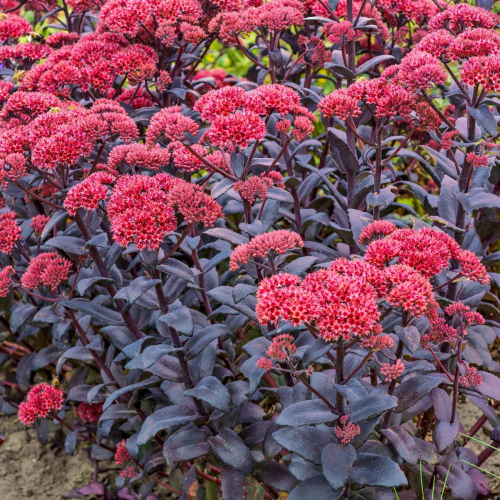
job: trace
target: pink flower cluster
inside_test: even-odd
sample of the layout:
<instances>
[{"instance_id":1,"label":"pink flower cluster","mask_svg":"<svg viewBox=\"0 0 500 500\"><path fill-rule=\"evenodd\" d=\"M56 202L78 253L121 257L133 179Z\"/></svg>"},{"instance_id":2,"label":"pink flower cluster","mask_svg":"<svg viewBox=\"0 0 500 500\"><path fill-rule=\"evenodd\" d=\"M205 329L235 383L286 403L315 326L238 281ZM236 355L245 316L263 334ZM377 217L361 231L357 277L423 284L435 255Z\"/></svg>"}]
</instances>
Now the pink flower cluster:
<instances>
[{"instance_id":1,"label":"pink flower cluster","mask_svg":"<svg viewBox=\"0 0 500 500\"><path fill-rule=\"evenodd\" d=\"M126 175L118 179L109 199L106 209L115 241L124 247L135 243L140 251L145 248L152 249L157 249L168 232L176 229L177 223L174 212L171 207L168 194L176 179L166 174L159 174L153 177L142 175Z\"/></svg>"},{"instance_id":2,"label":"pink flower cluster","mask_svg":"<svg viewBox=\"0 0 500 500\"><path fill-rule=\"evenodd\" d=\"M50 221L50 217L47 216L43 214L41 214L33 217L29 227L33 228L36 235L40 235L42 232L47 223Z\"/></svg>"},{"instance_id":3,"label":"pink flower cluster","mask_svg":"<svg viewBox=\"0 0 500 500\"><path fill-rule=\"evenodd\" d=\"M128 451L126 444L127 443L125 439L118 443L114 457L115 463L118 465L123 465L127 463L132 458L129 452Z\"/></svg>"},{"instance_id":4,"label":"pink flower cluster","mask_svg":"<svg viewBox=\"0 0 500 500\"><path fill-rule=\"evenodd\" d=\"M281 255L292 249L298 247L303 248L303 241L300 235L292 231L282 230L277 230L272 232L259 235L254 238L248 243L243 244L236 247L230 257L230 270L238 270L240 266L248 263L253 258L266 258L267 256L276 254Z\"/></svg>"},{"instance_id":5,"label":"pink flower cluster","mask_svg":"<svg viewBox=\"0 0 500 500\"><path fill-rule=\"evenodd\" d=\"M394 364L387 363L383 363L380 368L380 372L385 378L386 382L394 381L401 376L405 369L404 364L399 358Z\"/></svg>"},{"instance_id":6,"label":"pink flower cluster","mask_svg":"<svg viewBox=\"0 0 500 500\"><path fill-rule=\"evenodd\" d=\"M336 426L334 430L335 434L342 445L346 445L350 443L355 437L361 433L360 427L356 424L349 422L349 417L346 415L344 415L339 418L340 425Z\"/></svg>"},{"instance_id":7,"label":"pink flower cluster","mask_svg":"<svg viewBox=\"0 0 500 500\"><path fill-rule=\"evenodd\" d=\"M285 334L274 337L266 352L267 358L265 357L260 358L257 362L258 367L267 371L271 370L273 366L273 361L280 363L291 359L296 352L297 348L293 343L295 339L290 335Z\"/></svg>"},{"instance_id":8,"label":"pink flower cluster","mask_svg":"<svg viewBox=\"0 0 500 500\"><path fill-rule=\"evenodd\" d=\"M277 323L280 318L289 321L293 325L314 324L323 338L328 341L334 341L340 338L347 339L355 335L368 336L374 333L380 315L378 310L376 289L364 277L342 274L333 269L323 269L310 274L301 282L300 277L284 274L275 275L262 281L257 296L258 301L256 310L260 323Z\"/></svg>"},{"instance_id":9,"label":"pink flower cluster","mask_svg":"<svg viewBox=\"0 0 500 500\"><path fill-rule=\"evenodd\" d=\"M266 126L260 115L269 115L273 113L278 113L283 117L289 114L294 120L295 125L293 133L297 138L303 138L313 130L314 115L301 105L299 96L292 88L278 84L266 84L259 86L256 90L249 92L240 87L226 87L210 91L199 99L195 104L195 108L200 114L203 120L209 121L211 125L209 131L204 134L202 140L209 144L232 150L236 148L245 148L252 140L261 141L266 133Z\"/></svg>"},{"instance_id":10,"label":"pink flower cluster","mask_svg":"<svg viewBox=\"0 0 500 500\"><path fill-rule=\"evenodd\" d=\"M11 265L0 269L0 297L6 297L10 291L12 284L13 284L12 275L14 273L14 269Z\"/></svg>"},{"instance_id":11,"label":"pink flower cluster","mask_svg":"<svg viewBox=\"0 0 500 500\"><path fill-rule=\"evenodd\" d=\"M466 364L465 375L459 375L459 384L465 388L475 387L481 384L483 379L482 374L478 373L477 368L470 366Z\"/></svg>"},{"instance_id":12,"label":"pink flower cluster","mask_svg":"<svg viewBox=\"0 0 500 500\"><path fill-rule=\"evenodd\" d=\"M114 457L116 465L125 465L133 459L127 449L126 445L127 441L125 439L118 443ZM124 478L133 478L137 476L135 469L130 465L129 465L120 472L120 476Z\"/></svg>"},{"instance_id":13,"label":"pink flower cluster","mask_svg":"<svg viewBox=\"0 0 500 500\"><path fill-rule=\"evenodd\" d=\"M103 412L102 407L104 405L97 403L93 404L85 402L81 402L75 409L75 415L81 422L86 423L98 423L99 419Z\"/></svg>"},{"instance_id":14,"label":"pink flower cluster","mask_svg":"<svg viewBox=\"0 0 500 500\"><path fill-rule=\"evenodd\" d=\"M15 212L12 211L0 214L0 251L6 254L10 254L13 250L16 244L16 242L22 239L21 233L21 229L16 223L16 218L17 216Z\"/></svg>"},{"instance_id":15,"label":"pink flower cluster","mask_svg":"<svg viewBox=\"0 0 500 500\"><path fill-rule=\"evenodd\" d=\"M252 206L258 196L262 200L264 200L268 193L268 189L276 184L279 187L284 187L282 174L276 171L272 171L268 173L266 171L259 176L253 176L248 178L244 181L239 181L235 183L233 187L235 191L239 192L243 200L247 201Z\"/></svg>"},{"instance_id":16,"label":"pink flower cluster","mask_svg":"<svg viewBox=\"0 0 500 500\"><path fill-rule=\"evenodd\" d=\"M136 168L140 172L144 167L153 170L160 170L160 168L169 164L171 156L168 150L158 147L147 147L146 145L138 143L119 145L113 148L109 155L107 165L109 169L116 170L121 166L125 166L129 168L131 172L135 172Z\"/></svg>"},{"instance_id":17,"label":"pink flower cluster","mask_svg":"<svg viewBox=\"0 0 500 500\"><path fill-rule=\"evenodd\" d=\"M429 227L416 230L410 229L400 229L390 232L385 238L374 241L367 247L365 258L368 262L378 267L384 267L395 259L401 264L411 267L423 276L428 278L437 274L442 270L448 267L451 259L458 260L462 266L462 274L471 280L487 284L489 280L486 270L474 253L467 250L463 251L453 238L442 232ZM370 225L365 230L370 232Z\"/></svg>"},{"instance_id":18,"label":"pink flower cluster","mask_svg":"<svg viewBox=\"0 0 500 500\"><path fill-rule=\"evenodd\" d=\"M168 232L176 230L177 222L175 215L175 209L190 223L200 223L208 227L212 227L221 213L221 207L216 201L204 192L202 188L166 174L161 173L151 177L144 175L126 175L119 178L113 189L106 208L115 240L122 246L126 247L130 244L136 244L138 249L158 249Z\"/></svg>"},{"instance_id":19,"label":"pink flower cluster","mask_svg":"<svg viewBox=\"0 0 500 500\"><path fill-rule=\"evenodd\" d=\"M172 106L163 109L152 117L150 124L146 133L146 145L150 147L160 143L165 140L170 141L182 141L187 132L195 136L198 131L198 125L190 118L183 115L180 106Z\"/></svg>"},{"instance_id":20,"label":"pink flower cluster","mask_svg":"<svg viewBox=\"0 0 500 500\"><path fill-rule=\"evenodd\" d=\"M56 292L58 286L66 279L72 266L72 262L54 252L40 254L30 261L29 265L25 272L21 278L21 282L22 286L28 289L36 289L38 286L43 285Z\"/></svg>"},{"instance_id":21,"label":"pink flower cluster","mask_svg":"<svg viewBox=\"0 0 500 500\"><path fill-rule=\"evenodd\" d=\"M401 64L392 66L385 70L381 77L371 80L359 80L348 87L336 90L321 99L317 107L325 117L337 116L341 120L346 121L358 117L362 110L361 103L374 109L376 117L383 119L392 119L399 116L405 118L414 120L419 125L428 129L437 129L442 122L434 110L414 91L418 88L428 88L434 84L439 84L446 81L447 76L439 60L430 54L414 50L402 60Z\"/></svg>"},{"instance_id":22,"label":"pink flower cluster","mask_svg":"<svg viewBox=\"0 0 500 500\"><path fill-rule=\"evenodd\" d=\"M86 210L96 210L100 201L106 199L108 190L108 185L115 181L115 177L109 173L105 172L97 172L92 174L79 183L72 187L68 192L64 201L64 206L70 216L75 216L78 209L83 208Z\"/></svg>"},{"instance_id":23,"label":"pink flower cluster","mask_svg":"<svg viewBox=\"0 0 500 500\"><path fill-rule=\"evenodd\" d=\"M29 392L26 400L19 405L18 414L19 420L26 426L30 426L38 419L47 417L51 411L60 411L64 402L64 392L60 389L46 383L42 383L33 387Z\"/></svg>"}]
</instances>

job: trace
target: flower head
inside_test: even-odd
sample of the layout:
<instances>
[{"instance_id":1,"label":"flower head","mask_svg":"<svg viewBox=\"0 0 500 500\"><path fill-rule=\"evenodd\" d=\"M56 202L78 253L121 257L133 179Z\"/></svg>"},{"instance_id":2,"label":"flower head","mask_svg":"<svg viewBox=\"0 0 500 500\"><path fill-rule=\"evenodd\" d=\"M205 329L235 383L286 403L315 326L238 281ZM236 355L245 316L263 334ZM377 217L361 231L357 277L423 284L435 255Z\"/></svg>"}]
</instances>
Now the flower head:
<instances>
[{"instance_id":1,"label":"flower head","mask_svg":"<svg viewBox=\"0 0 500 500\"><path fill-rule=\"evenodd\" d=\"M190 118L182 115L180 106L171 106L173 107L164 108L152 117L146 135L146 145L151 147L165 139L171 141L181 141L187 132L195 136L198 131L198 125Z\"/></svg>"},{"instance_id":2,"label":"flower head","mask_svg":"<svg viewBox=\"0 0 500 500\"><path fill-rule=\"evenodd\" d=\"M72 262L54 252L49 253L41 253L31 261L27 269L21 278L21 283L23 287L30 289L34 289L41 285L48 286L53 292L67 277L72 266Z\"/></svg>"},{"instance_id":3,"label":"flower head","mask_svg":"<svg viewBox=\"0 0 500 500\"><path fill-rule=\"evenodd\" d=\"M12 276L11 276L14 272L14 268L11 266L7 266L7 267L0 269L0 297L6 297L10 291L11 287L13 283Z\"/></svg>"},{"instance_id":4,"label":"flower head","mask_svg":"<svg viewBox=\"0 0 500 500\"><path fill-rule=\"evenodd\" d=\"M245 148L254 140L259 141L263 139L266 133L266 127L264 122L259 115L251 111L244 110L244 111L216 117L212 120L211 127L204 135L204 139L209 141L212 144L232 151L236 148Z\"/></svg>"},{"instance_id":5,"label":"flower head","mask_svg":"<svg viewBox=\"0 0 500 500\"><path fill-rule=\"evenodd\" d=\"M383 363L380 368L380 372L384 377L385 382L394 381L401 376L405 369L404 364L399 358L394 364L387 363Z\"/></svg>"},{"instance_id":6,"label":"flower head","mask_svg":"<svg viewBox=\"0 0 500 500\"><path fill-rule=\"evenodd\" d=\"M478 282L482 284L486 284L490 283L490 278L485 267L481 263L477 255L468 249L461 251L458 259L461 265L461 274L466 277L473 281Z\"/></svg>"},{"instance_id":7,"label":"flower head","mask_svg":"<svg viewBox=\"0 0 500 500\"><path fill-rule=\"evenodd\" d=\"M120 177L112 191L107 207L107 211L115 241L124 247L135 243L140 251L145 248L152 249L157 249L169 231L175 230L177 223L169 198L170 187L175 183L175 179L165 174L159 174L153 177L142 175L127 175Z\"/></svg>"},{"instance_id":8,"label":"flower head","mask_svg":"<svg viewBox=\"0 0 500 500\"><path fill-rule=\"evenodd\" d=\"M52 411L58 411L61 409L64 402L64 392L60 389L46 383L42 383L33 387L28 393L26 401L21 403L19 406L18 413L19 419L24 425L29 426L33 424L37 419L46 417Z\"/></svg>"},{"instance_id":9,"label":"flower head","mask_svg":"<svg viewBox=\"0 0 500 500\"><path fill-rule=\"evenodd\" d=\"M0 214L0 251L6 254L10 254L13 250L15 246L16 242L22 239L21 229L16 223L16 213L12 211Z\"/></svg>"},{"instance_id":10,"label":"flower head","mask_svg":"<svg viewBox=\"0 0 500 500\"><path fill-rule=\"evenodd\" d=\"M85 402L81 402L75 409L75 415L78 419L84 423L97 423L103 411L102 408L103 405L99 403L92 404Z\"/></svg>"},{"instance_id":11,"label":"flower head","mask_svg":"<svg viewBox=\"0 0 500 500\"><path fill-rule=\"evenodd\" d=\"M291 335L283 334L284 335L279 335L273 338L271 344L266 351L266 355L271 359L280 362L282 362L292 357L295 353L297 349L293 343L295 339Z\"/></svg>"},{"instance_id":12,"label":"flower head","mask_svg":"<svg viewBox=\"0 0 500 500\"><path fill-rule=\"evenodd\" d=\"M216 201L203 191L202 187L182 181L175 184L169 194L169 205L177 209L187 222L192 223L200 223L207 227L213 227L216 220L222 215L222 208Z\"/></svg>"},{"instance_id":13,"label":"flower head","mask_svg":"<svg viewBox=\"0 0 500 500\"><path fill-rule=\"evenodd\" d=\"M132 459L132 458L128 450L126 445L127 441L125 439L118 443L114 457L115 463L119 465L123 465L127 463L128 461Z\"/></svg>"},{"instance_id":14,"label":"flower head","mask_svg":"<svg viewBox=\"0 0 500 500\"><path fill-rule=\"evenodd\" d=\"M359 243L366 245L375 239L379 239L383 237L387 236L391 234L397 230L395 224L389 221L381 220L377 220L368 225L364 227L360 234L359 239Z\"/></svg>"},{"instance_id":15,"label":"flower head","mask_svg":"<svg viewBox=\"0 0 500 500\"><path fill-rule=\"evenodd\" d=\"M253 258L264 258L271 254L276 254L281 255L294 248L303 246L303 241L300 235L292 231L282 230L277 230L257 236L247 243L237 246L231 255L230 260L230 270L237 270L240 266L248 263Z\"/></svg>"},{"instance_id":16,"label":"flower head","mask_svg":"<svg viewBox=\"0 0 500 500\"><path fill-rule=\"evenodd\" d=\"M453 32L458 33L473 28L493 28L498 22L498 15L481 8L473 6L467 3L460 3L447 8L432 18L429 22L428 27L430 32L445 28Z\"/></svg>"},{"instance_id":17,"label":"flower head","mask_svg":"<svg viewBox=\"0 0 500 500\"><path fill-rule=\"evenodd\" d=\"M97 172L92 174L79 183L72 187L68 192L64 201L64 205L69 215L74 216L79 208L83 208L87 210L96 210L100 201L106 198L108 190L108 185L115 181L115 177L109 173L105 172Z\"/></svg>"},{"instance_id":18,"label":"flower head","mask_svg":"<svg viewBox=\"0 0 500 500\"><path fill-rule=\"evenodd\" d=\"M475 387L481 384L482 380L483 380L482 375L478 373L477 368L470 366L466 363L465 375L459 375L459 381L460 385L466 388Z\"/></svg>"},{"instance_id":19,"label":"flower head","mask_svg":"<svg viewBox=\"0 0 500 500\"><path fill-rule=\"evenodd\" d=\"M350 443L361 431L359 426L351 422L348 422L349 418L347 415L344 415L339 418L340 425L336 426L334 430L335 434L342 445L346 445Z\"/></svg>"},{"instance_id":20,"label":"flower head","mask_svg":"<svg viewBox=\"0 0 500 500\"><path fill-rule=\"evenodd\" d=\"M279 188L284 186L282 185L283 177L279 172L273 171L269 173L265 172L258 176L254 176L250 177L244 181L239 181L235 183L233 187L235 191L239 192L243 199L252 205L258 196L261 200L265 199L268 193L268 188L272 187L276 182Z\"/></svg>"},{"instance_id":21,"label":"flower head","mask_svg":"<svg viewBox=\"0 0 500 500\"><path fill-rule=\"evenodd\" d=\"M51 218L43 214L41 214L33 217L29 227L33 228L36 235L40 235L42 232L45 226L49 221L50 219Z\"/></svg>"}]
</instances>

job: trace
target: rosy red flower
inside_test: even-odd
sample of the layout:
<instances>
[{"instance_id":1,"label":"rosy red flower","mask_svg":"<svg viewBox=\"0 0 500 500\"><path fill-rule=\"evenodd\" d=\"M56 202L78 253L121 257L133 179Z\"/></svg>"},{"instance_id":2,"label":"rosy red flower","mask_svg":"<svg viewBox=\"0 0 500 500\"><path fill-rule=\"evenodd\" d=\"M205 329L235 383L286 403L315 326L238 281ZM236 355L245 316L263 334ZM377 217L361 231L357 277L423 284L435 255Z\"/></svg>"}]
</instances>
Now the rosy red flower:
<instances>
[{"instance_id":1,"label":"rosy red flower","mask_svg":"<svg viewBox=\"0 0 500 500\"><path fill-rule=\"evenodd\" d=\"M60 48L65 45L71 45L77 42L80 37L78 33L69 33L60 31L53 33L46 38L46 44L50 47L56 49Z\"/></svg>"},{"instance_id":2,"label":"rosy red flower","mask_svg":"<svg viewBox=\"0 0 500 500\"><path fill-rule=\"evenodd\" d=\"M431 88L432 85L438 85L446 82L448 76L440 61L432 55L428 53L414 49L404 58L399 66L398 79L407 87L412 90L423 89L423 90Z\"/></svg>"},{"instance_id":3,"label":"rosy red flower","mask_svg":"<svg viewBox=\"0 0 500 500\"><path fill-rule=\"evenodd\" d=\"M500 51L500 34L490 29L479 28L465 31L451 41L448 47L447 52L448 57L453 60L464 59L472 57L498 55Z\"/></svg>"},{"instance_id":4,"label":"rosy red flower","mask_svg":"<svg viewBox=\"0 0 500 500\"><path fill-rule=\"evenodd\" d=\"M494 55L489 57L483 56L473 57L465 62L462 66L460 73L463 82L472 86L481 85L486 92L500 92L500 56Z\"/></svg>"},{"instance_id":5,"label":"rosy red flower","mask_svg":"<svg viewBox=\"0 0 500 500\"><path fill-rule=\"evenodd\" d=\"M164 139L171 141L181 141L187 132L195 136L198 131L198 125L190 118L182 115L180 106L171 106L173 107L164 108L152 117L146 135L146 145L151 147Z\"/></svg>"},{"instance_id":6,"label":"rosy red flower","mask_svg":"<svg viewBox=\"0 0 500 500\"><path fill-rule=\"evenodd\" d=\"M207 227L213 227L216 221L222 214L222 208L216 201L203 191L202 187L182 181L174 184L169 194L169 206L176 208L188 223L200 223Z\"/></svg>"},{"instance_id":7,"label":"rosy red flower","mask_svg":"<svg viewBox=\"0 0 500 500\"><path fill-rule=\"evenodd\" d=\"M350 443L355 437L355 436L359 435L361 431L359 426L351 422L348 422L349 418L347 415L339 417L340 426L336 426L334 430L335 434L342 445L346 445Z\"/></svg>"},{"instance_id":8,"label":"rosy red flower","mask_svg":"<svg viewBox=\"0 0 500 500\"><path fill-rule=\"evenodd\" d=\"M335 44L345 43L352 40L356 39L356 32L353 28L352 22L346 21L342 21L337 23L333 23L333 22L325 24L324 28L324 32L329 42Z\"/></svg>"},{"instance_id":9,"label":"rosy red flower","mask_svg":"<svg viewBox=\"0 0 500 500\"><path fill-rule=\"evenodd\" d=\"M243 111L230 114L226 116L222 115L213 119L209 131L204 134L203 139L216 146L226 148L231 151L237 148L245 148L253 141L259 141L263 139L266 133L266 127L264 122L259 115L251 111Z\"/></svg>"},{"instance_id":10,"label":"rosy red flower","mask_svg":"<svg viewBox=\"0 0 500 500\"><path fill-rule=\"evenodd\" d=\"M29 426L33 424L37 419L47 417L51 411L60 411L64 402L64 392L60 389L46 383L42 383L33 387L28 393L26 401L19 404L18 415L19 419L24 425Z\"/></svg>"},{"instance_id":11,"label":"rosy red flower","mask_svg":"<svg viewBox=\"0 0 500 500\"><path fill-rule=\"evenodd\" d=\"M388 335L375 335L369 336L364 338L360 344L362 348L373 351L376 351L393 348L394 344L394 340Z\"/></svg>"},{"instance_id":12,"label":"rosy red flower","mask_svg":"<svg viewBox=\"0 0 500 500\"><path fill-rule=\"evenodd\" d=\"M257 362L257 367L258 367L267 371L269 371L273 368L273 364L272 360L264 357L261 357Z\"/></svg>"},{"instance_id":13,"label":"rosy red flower","mask_svg":"<svg viewBox=\"0 0 500 500\"><path fill-rule=\"evenodd\" d=\"M114 176L106 172L96 172L71 188L68 192L64 201L64 206L70 216L75 216L79 208L83 208L86 210L96 210L100 201L106 199L108 190L108 186L116 180Z\"/></svg>"},{"instance_id":14,"label":"rosy red flower","mask_svg":"<svg viewBox=\"0 0 500 500\"><path fill-rule=\"evenodd\" d=\"M484 166L488 166L488 156L475 153L476 152L471 152L466 155L466 160L469 164L470 162L474 168L478 168Z\"/></svg>"},{"instance_id":15,"label":"rosy red flower","mask_svg":"<svg viewBox=\"0 0 500 500\"><path fill-rule=\"evenodd\" d=\"M323 115L328 118L335 116L344 121L350 118L355 118L361 113L361 109L358 105L358 99L351 96L347 89L339 89L322 98L318 104L318 108Z\"/></svg>"},{"instance_id":16,"label":"rosy red flower","mask_svg":"<svg viewBox=\"0 0 500 500\"><path fill-rule=\"evenodd\" d=\"M482 284L486 284L490 283L490 278L485 267L481 263L477 255L469 250L465 250L460 253L458 259L461 265L461 274L466 277L473 281L478 282Z\"/></svg>"},{"instance_id":17,"label":"rosy red flower","mask_svg":"<svg viewBox=\"0 0 500 500\"><path fill-rule=\"evenodd\" d=\"M390 363L384 363L381 365L380 372L384 377L385 382L394 381L401 376L405 369L404 364L399 358L395 363L391 365Z\"/></svg>"},{"instance_id":18,"label":"rosy red flower","mask_svg":"<svg viewBox=\"0 0 500 500\"><path fill-rule=\"evenodd\" d=\"M279 172L273 171L268 173L266 171L259 176L254 176L250 177L244 181L239 181L235 183L233 187L235 191L239 192L243 200L244 200L253 205L253 204L258 196L261 200L265 199L268 193L268 188L273 186L276 183L278 187L283 187L283 177Z\"/></svg>"},{"instance_id":19,"label":"rosy red flower","mask_svg":"<svg viewBox=\"0 0 500 500\"><path fill-rule=\"evenodd\" d=\"M271 344L266 351L266 355L273 360L280 362L284 361L291 358L296 352L297 348L293 343L295 339L290 335L284 334L282 335L275 336L272 340Z\"/></svg>"},{"instance_id":20,"label":"rosy red flower","mask_svg":"<svg viewBox=\"0 0 500 500\"><path fill-rule=\"evenodd\" d=\"M171 207L169 192L171 186L176 182L174 178L165 174L159 174L153 177L142 175L127 175L120 177L113 189L106 208L114 238L117 243L124 247L135 243L140 251L145 248L152 249L157 249L169 231L173 231L177 226L174 212Z\"/></svg>"},{"instance_id":21,"label":"rosy red flower","mask_svg":"<svg viewBox=\"0 0 500 500\"><path fill-rule=\"evenodd\" d=\"M6 254L10 254L13 250L16 244L16 242L22 239L21 229L16 223L16 212L11 211L1 214L0 215L0 251Z\"/></svg>"},{"instance_id":22,"label":"rosy red flower","mask_svg":"<svg viewBox=\"0 0 500 500\"><path fill-rule=\"evenodd\" d=\"M33 228L36 235L40 235L42 232L45 226L49 221L50 219L51 218L43 214L41 214L33 217L29 227Z\"/></svg>"},{"instance_id":23,"label":"rosy red flower","mask_svg":"<svg viewBox=\"0 0 500 500\"><path fill-rule=\"evenodd\" d=\"M457 302L446 307L445 311L446 315L459 321L462 327L462 333L467 335L467 329L472 326L479 325L483 325L485 321L484 317L479 313L475 311L471 311L470 307L466 305L461 302Z\"/></svg>"},{"instance_id":24,"label":"rosy red flower","mask_svg":"<svg viewBox=\"0 0 500 500\"><path fill-rule=\"evenodd\" d=\"M465 362L466 367L466 371L465 375L459 375L459 381L460 385L466 388L475 387L481 384L483 379L482 374L478 373L477 368L470 366Z\"/></svg>"},{"instance_id":25,"label":"rosy red flower","mask_svg":"<svg viewBox=\"0 0 500 500\"><path fill-rule=\"evenodd\" d=\"M377 220L368 225L364 227L360 234L358 241L362 244L366 244L370 243L373 239L379 239L383 237L391 234L397 230L397 228L395 224L389 221L381 220Z\"/></svg>"},{"instance_id":26,"label":"rosy red flower","mask_svg":"<svg viewBox=\"0 0 500 500\"><path fill-rule=\"evenodd\" d=\"M390 290L385 299L395 307L399 307L411 315L417 317L424 315L431 308L436 307L432 286L426 278L407 265L401 264L397 264L387 268L385 273L390 282L391 286Z\"/></svg>"},{"instance_id":27,"label":"rosy red flower","mask_svg":"<svg viewBox=\"0 0 500 500\"><path fill-rule=\"evenodd\" d=\"M278 230L256 236L248 243L243 244L236 247L230 257L230 270L238 270L240 266L248 263L253 258L266 258L269 254L273 255L276 254L281 255L294 248L299 247L303 247L303 241L300 235L292 231L284 230Z\"/></svg>"},{"instance_id":28,"label":"rosy red flower","mask_svg":"<svg viewBox=\"0 0 500 500\"><path fill-rule=\"evenodd\" d=\"M459 132L457 130L453 130L444 133L441 140L441 147L446 151L450 150L452 146L453 142L454 139L459 136Z\"/></svg>"},{"instance_id":29,"label":"rosy red flower","mask_svg":"<svg viewBox=\"0 0 500 500\"><path fill-rule=\"evenodd\" d=\"M113 148L110 153L108 159L108 167L116 171L121 166L133 167L138 169L147 168L153 170L160 170L162 166L166 166L170 163L171 154L169 150L158 147L147 147L146 145L138 143L119 145Z\"/></svg>"},{"instance_id":30,"label":"rosy red flower","mask_svg":"<svg viewBox=\"0 0 500 500\"><path fill-rule=\"evenodd\" d=\"M95 403L93 404L85 402L81 402L75 409L75 416L84 423L98 423L99 419L103 412L102 407L103 405L99 403Z\"/></svg>"},{"instance_id":31,"label":"rosy red flower","mask_svg":"<svg viewBox=\"0 0 500 500\"><path fill-rule=\"evenodd\" d=\"M257 301L256 312L259 322L263 324L272 323L277 324L282 314L282 307L285 302L286 298L290 296L290 289L297 286L301 280L299 276L283 273L262 280L257 293Z\"/></svg>"},{"instance_id":32,"label":"rosy red flower","mask_svg":"<svg viewBox=\"0 0 500 500\"><path fill-rule=\"evenodd\" d=\"M429 22L428 27L429 31L434 31L445 28L457 33L473 28L493 28L498 22L498 15L481 8L465 3L460 3L447 8L433 17Z\"/></svg>"},{"instance_id":33,"label":"rosy red flower","mask_svg":"<svg viewBox=\"0 0 500 500\"><path fill-rule=\"evenodd\" d=\"M13 266L8 266L0 269L0 297L6 297L10 291L13 283L12 276L15 272Z\"/></svg>"},{"instance_id":34,"label":"rosy red flower","mask_svg":"<svg viewBox=\"0 0 500 500\"><path fill-rule=\"evenodd\" d=\"M123 478L128 478L132 479L136 477L137 476L137 472L135 470L132 466L128 466L120 472L120 476Z\"/></svg>"},{"instance_id":35,"label":"rosy red flower","mask_svg":"<svg viewBox=\"0 0 500 500\"><path fill-rule=\"evenodd\" d=\"M420 51L428 53L438 58L442 55L446 53L449 46L454 39L453 35L448 31L444 29L441 29L428 34L417 44L416 48Z\"/></svg>"},{"instance_id":36,"label":"rosy red flower","mask_svg":"<svg viewBox=\"0 0 500 500\"><path fill-rule=\"evenodd\" d=\"M20 16L12 13L7 15L3 14L0 18L0 40L5 41L11 38L17 39L30 34L34 31L29 21Z\"/></svg>"},{"instance_id":37,"label":"rosy red flower","mask_svg":"<svg viewBox=\"0 0 500 500\"><path fill-rule=\"evenodd\" d=\"M128 450L126 444L127 444L127 440L125 439L118 443L114 457L115 463L119 465L123 465L133 458L131 456Z\"/></svg>"},{"instance_id":38,"label":"rosy red flower","mask_svg":"<svg viewBox=\"0 0 500 500\"><path fill-rule=\"evenodd\" d=\"M6 155L4 158L0 158L0 179L2 189L7 189L8 181L14 182L27 175L28 171L27 159L24 154L14 152Z\"/></svg>"},{"instance_id":39,"label":"rosy red flower","mask_svg":"<svg viewBox=\"0 0 500 500\"><path fill-rule=\"evenodd\" d=\"M52 291L56 291L57 287L66 279L72 266L72 262L54 252L49 253L45 252L31 260L27 269L21 278L21 283L23 287L30 289L36 289L40 285L48 286Z\"/></svg>"}]
</instances>

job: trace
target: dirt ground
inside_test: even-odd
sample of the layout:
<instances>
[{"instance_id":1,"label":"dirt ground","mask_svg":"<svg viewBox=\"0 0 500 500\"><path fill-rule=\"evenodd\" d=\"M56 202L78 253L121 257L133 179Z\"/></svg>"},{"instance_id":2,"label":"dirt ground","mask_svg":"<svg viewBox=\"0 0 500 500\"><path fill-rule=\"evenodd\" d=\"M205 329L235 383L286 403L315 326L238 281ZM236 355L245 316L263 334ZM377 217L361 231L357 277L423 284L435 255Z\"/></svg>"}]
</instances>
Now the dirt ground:
<instances>
[{"instance_id":1,"label":"dirt ground","mask_svg":"<svg viewBox=\"0 0 500 500\"><path fill-rule=\"evenodd\" d=\"M92 462L88 459L86 450L80 446L72 457L52 441L52 434L48 444L44 447L39 443L34 429L28 429L19 422L16 416L0 416L0 433L5 440L0 445L0 500L63 500L70 491L92 483L94 468ZM102 469L109 468L114 470L99 473L98 480L116 492L115 481L120 469L112 462L100 462ZM154 493L157 500L166 500L172 497L165 490ZM94 500L96 496L86 496L86 500Z\"/></svg>"},{"instance_id":2,"label":"dirt ground","mask_svg":"<svg viewBox=\"0 0 500 500\"><path fill-rule=\"evenodd\" d=\"M86 453L82 448L71 457L51 443L44 447L39 444L34 430L28 429L18 422L16 417L1 417L0 422L0 432L5 436L5 440L0 447L0 499L5 500L59 500L72 489L80 487L92 482L93 472L93 465L87 458Z\"/></svg>"}]
</instances>

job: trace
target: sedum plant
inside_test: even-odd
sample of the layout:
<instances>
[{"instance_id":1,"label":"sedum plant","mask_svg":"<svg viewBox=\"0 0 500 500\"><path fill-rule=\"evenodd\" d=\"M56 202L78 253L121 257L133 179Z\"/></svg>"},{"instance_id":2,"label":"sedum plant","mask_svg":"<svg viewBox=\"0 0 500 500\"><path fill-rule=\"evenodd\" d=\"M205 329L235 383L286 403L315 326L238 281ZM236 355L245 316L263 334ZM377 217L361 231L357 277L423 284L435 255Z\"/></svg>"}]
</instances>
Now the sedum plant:
<instances>
[{"instance_id":1,"label":"sedum plant","mask_svg":"<svg viewBox=\"0 0 500 500\"><path fill-rule=\"evenodd\" d=\"M52 439L72 455L77 447L87 447L96 472L92 484L67 493L70 498L155 498L164 489L173 499L385 499L444 498L466 500L497 497L485 463L500 443L496 409L500 403L499 366L488 350L500 331L497 291L499 182L498 141L500 70L498 15L490 0L453 4L435 0L232 0L66 0L35 3L2 0L0 92L0 410L35 428L42 443ZM469 429L460 422L460 404L466 400L484 415ZM477 432L490 429L493 446L476 455L469 446ZM116 486L105 485L100 475L109 460L117 464Z\"/></svg>"}]
</instances>

